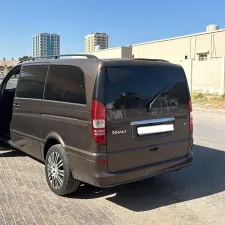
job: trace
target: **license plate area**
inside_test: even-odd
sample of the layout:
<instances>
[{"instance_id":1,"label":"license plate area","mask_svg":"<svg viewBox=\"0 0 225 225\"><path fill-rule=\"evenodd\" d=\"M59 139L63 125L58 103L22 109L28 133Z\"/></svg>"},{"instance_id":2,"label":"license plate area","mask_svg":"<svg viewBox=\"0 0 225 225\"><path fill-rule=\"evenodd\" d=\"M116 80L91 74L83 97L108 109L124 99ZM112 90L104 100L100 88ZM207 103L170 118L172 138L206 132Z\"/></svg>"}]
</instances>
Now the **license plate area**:
<instances>
[{"instance_id":1,"label":"license plate area","mask_svg":"<svg viewBox=\"0 0 225 225\"><path fill-rule=\"evenodd\" d=\"M137 127L137 134L140 136L156 134L168 132L170 132L174 131L174 125L172 124L164 124L160 125L153 125L147 126Z\"/></svg>"},{"instance_id":2,"label":"license plate area","mask_svg":"<svg viewBox=\"0 0 225 225\"><path fill-rule=\"evenodd\" d=\"M134 139L138 139L140 138L141 140L146 138L163 137L169 135L171 131L172 133L174 130L175 118L162 118L158 119L144 120L139 121L135 121L131 122L131 125Z\"/></svg>"}]
</instances>

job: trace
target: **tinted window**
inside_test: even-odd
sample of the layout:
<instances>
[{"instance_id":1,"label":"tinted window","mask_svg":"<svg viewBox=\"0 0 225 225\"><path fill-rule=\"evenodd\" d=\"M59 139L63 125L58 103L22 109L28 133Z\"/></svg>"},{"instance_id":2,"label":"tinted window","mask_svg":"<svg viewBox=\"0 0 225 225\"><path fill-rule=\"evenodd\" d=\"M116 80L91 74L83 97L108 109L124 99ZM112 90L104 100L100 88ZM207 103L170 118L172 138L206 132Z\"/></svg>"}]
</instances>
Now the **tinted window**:
<instances>
[{"instance_id":1,"label":"tinted window","mask_svg":"<svg viewBox=\"0 0 225 225\"><path fill-rule=\"evenodd\" d=\"M106 105L107 109L114 109L145 108L149 107L150 104L154 104L154 107L162 107L175 106L183 104L188 104L189 98L189 93L187 84L184 72L182 68L173 66L164 66L161 65L157 66L124 66L106 67Z\"/></svg>"},{"instance_id":2,"label":"tinted window","mask_svg":"<svg viewBox=\"0 0 225 225\"><path fill-rule=\"evenodd\" d=\"M85 86L84 78L84 74L80 68L72 66L56 65L55 65L50 66L50 67L47 79L46 87L45 92L45 99L49 100L66 102L84 104L86 103Z\"/></svg>"},{"instance_id":3,"label":"tinted window","mask_svg":"<svg viewBox=\"0 0 225 225\"><path fill-rule=\"evenodd\" d=\"M43 98L43 94L46 77L48 66L24 66L22 69L17 87L16 95L17 97L26 98L42 99Z\"/></svg>"}]
</instances>

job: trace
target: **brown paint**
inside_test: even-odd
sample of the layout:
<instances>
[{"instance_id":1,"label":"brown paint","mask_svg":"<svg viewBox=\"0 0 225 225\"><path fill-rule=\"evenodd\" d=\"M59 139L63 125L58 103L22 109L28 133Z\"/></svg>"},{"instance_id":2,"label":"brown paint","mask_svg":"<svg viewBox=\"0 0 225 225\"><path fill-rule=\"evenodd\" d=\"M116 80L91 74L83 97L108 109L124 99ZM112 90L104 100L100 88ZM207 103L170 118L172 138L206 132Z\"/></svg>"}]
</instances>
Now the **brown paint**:
<instances>
[{"instance_id":1,"label":"brown paint","mask_svg":"<svg viewBox=\"0 0 225 225\"><path fill-rule=\"evenodd\" d=\"M160 62L151 62L143 60L112 60L84 59L58 59L54 60L41 60L29 62L25 62L20 66L41 65L67 65L79 67L85 73L85 80L87 105L76 104L44 100L14 98L12 119L11 126L11 145L21 150L32 156L44 161L44 150L46 144L51 138L62 144L66 151L71 169L74 177L80 180L97 186L104 187L113 186L146 178L179 169L189 164L192 160L192 152L189 148L189 141L192 135L184 124L188 124L188 105L184 106L182 113L172 113L168 116L175 118L176 132L168 134L159 134L149 137L138 137L134 131L136 127L129 124L134 121L158 118L165 118L167 115L153 115L146 111L140 110L107 111L107 145L99 145L95 143L92 136L91 119L91 105L93 97L93 92L96 75L99 70L102 66L137 65L143 66L157 64L170 67L170 63ZM113 135L112 131L117 130L127 130L124 134ZM108 165L98 165L99 160L107 160ZM12 74L12 70L5 80L5 83ZM1 91L4 92L4 84ZM63 80L59 80L56 82L63 82ZM155 148L155 152L150 150ZM19 108L15 107L19 104ZM4 119L0 117L0 121Z\"/></svg>"}]
</instances>

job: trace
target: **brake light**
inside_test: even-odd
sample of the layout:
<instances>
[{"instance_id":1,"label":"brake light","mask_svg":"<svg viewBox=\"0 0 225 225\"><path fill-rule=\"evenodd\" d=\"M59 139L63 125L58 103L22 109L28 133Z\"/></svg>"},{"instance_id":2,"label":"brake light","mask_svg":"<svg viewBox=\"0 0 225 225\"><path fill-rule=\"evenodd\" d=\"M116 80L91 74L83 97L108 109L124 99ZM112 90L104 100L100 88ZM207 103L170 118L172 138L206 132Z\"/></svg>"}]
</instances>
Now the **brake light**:
<instances>
[{"instance_id":1,"label":"brake light","mask_svg":"<svg viewBox=\"0 0 225 225\"><path fill-rule=\"evenodd\" d=\"M106 144L106 110L105 105L95 100L93 100L92 103L92 122L92 131L93 137L96 143L101 144Z\"/></svg>"},{"instance_id":2,"label":"brake light","mask_svg":"<svg viewBox=\"0 0 225 225\"><path fill-rule=\"evenodd\" d=\"M189 130L190 132L193 131L193 121L192 108L192 103L190 99L189 101Z\"/></svg>"},{"instance_id":3,"label":"brake light","mask_svg":"<svg viewBox=\"0 0 225 225\"><path fill-rule=\"evenodd\" d=\"M97 162L99 163L97 164L101 165L105 165L109 162L106 160L101 160Z\"/></svg>"}]
</instances>

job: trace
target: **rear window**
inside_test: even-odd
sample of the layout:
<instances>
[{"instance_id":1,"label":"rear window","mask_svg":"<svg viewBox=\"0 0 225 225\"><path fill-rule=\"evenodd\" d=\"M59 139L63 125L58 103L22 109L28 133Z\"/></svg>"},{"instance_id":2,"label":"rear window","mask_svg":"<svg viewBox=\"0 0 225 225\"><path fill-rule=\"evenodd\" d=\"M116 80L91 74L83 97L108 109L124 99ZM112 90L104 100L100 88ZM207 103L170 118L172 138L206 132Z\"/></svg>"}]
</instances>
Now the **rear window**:
<instances>
[{"instance_id":1,"label":"rear window","mask_svg":"<svg viewBox=\"0 0 225 225\"><path fill-rule=\"evenodd\" d=\"M121 109L144 108L148 108L150 104L155 107L163 107L176 106L181 105L188 104L189 98L189 93L186 79L184 71L181 67L169 66L161 66L114 66L106 68L106 90L105 101L107 109Z\"/></svg>"}]
</instances>

